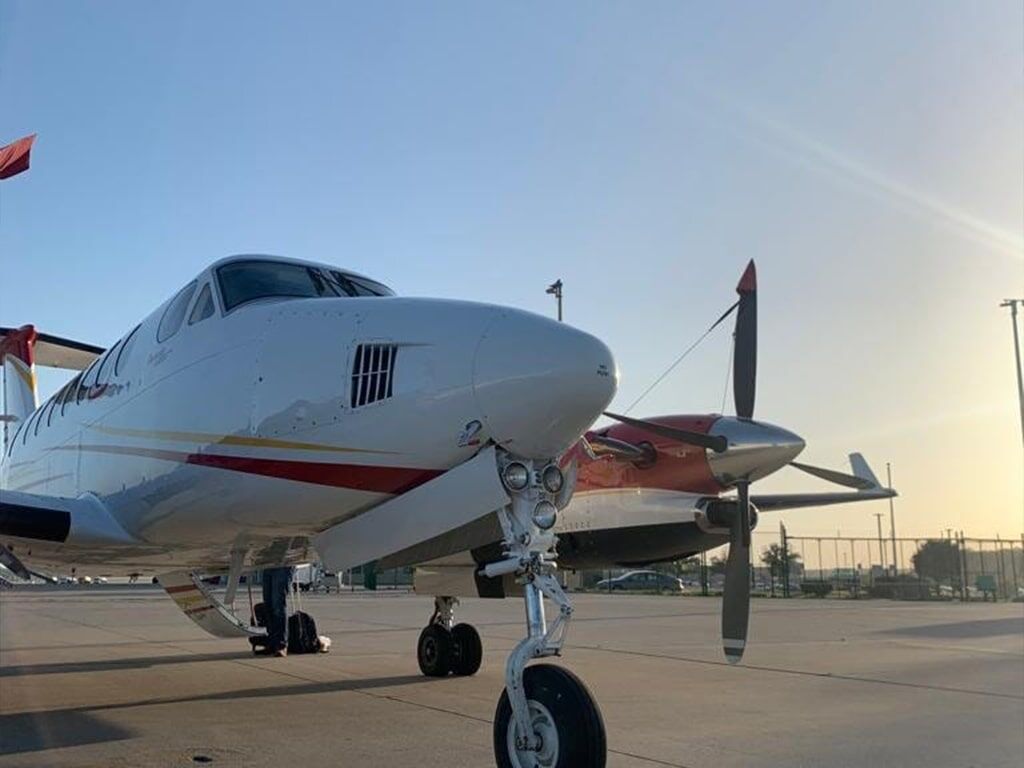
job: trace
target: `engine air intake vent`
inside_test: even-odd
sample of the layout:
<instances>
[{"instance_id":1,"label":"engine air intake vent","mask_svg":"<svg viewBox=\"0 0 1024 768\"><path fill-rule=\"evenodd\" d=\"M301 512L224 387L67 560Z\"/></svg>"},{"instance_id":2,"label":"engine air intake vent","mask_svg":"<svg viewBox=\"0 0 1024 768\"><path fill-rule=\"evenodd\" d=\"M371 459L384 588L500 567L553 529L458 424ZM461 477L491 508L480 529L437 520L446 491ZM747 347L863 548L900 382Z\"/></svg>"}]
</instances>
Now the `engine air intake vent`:
<instances>
[{"instance_id":1,"label":"engine air intake vent","mask_svg":"<svg viewBox=\"0 0 1024 768\"><path fill-rule=\"evenodd\" d=\"M362 344L357 347L352 369L350 403L352 408L363 406L392 396L395 360L398 346L385 344Z\"/></svg>"}]
</instances>

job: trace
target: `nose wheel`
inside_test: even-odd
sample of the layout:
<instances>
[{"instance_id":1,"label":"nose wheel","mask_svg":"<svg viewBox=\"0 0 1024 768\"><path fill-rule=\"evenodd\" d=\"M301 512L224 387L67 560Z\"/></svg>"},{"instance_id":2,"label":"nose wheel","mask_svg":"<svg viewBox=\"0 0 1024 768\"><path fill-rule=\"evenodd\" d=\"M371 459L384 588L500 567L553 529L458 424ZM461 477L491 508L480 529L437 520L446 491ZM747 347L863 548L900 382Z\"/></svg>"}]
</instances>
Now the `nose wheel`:
<instances>
[{"instance_id":1,"label":"nose wheel","mask_svg":"<svg viewBox=\"0 0 1024 768\"><path fill-rule=\"evenodd\" d=\"M478 632L472 625L464 623L454 624L454 607L457 601L449 597L437 597L435 601L435 611L430 624L421 631L417 647L417 657L421 673L431 677L444 677L451 673L457 676L472 676L478 671L482 661L482 642Z\"/></svg>"},{"instance_id":2,"label":"nose wheel","mask_svg":"<svg viewBox=\"0 0 1024 768\"><path fill-rule=\"evenodd\" d=\"M604 768L606 757L605 731L600 710L585 685L570 671L553 665L541 664L526 668L522 676L534 746L530 748L516 721L507 691L500 697L495 716L493 730L494 751L499 768L556 768L560 766L586 766L590 768Z\"/></svg>"}]
</instances>

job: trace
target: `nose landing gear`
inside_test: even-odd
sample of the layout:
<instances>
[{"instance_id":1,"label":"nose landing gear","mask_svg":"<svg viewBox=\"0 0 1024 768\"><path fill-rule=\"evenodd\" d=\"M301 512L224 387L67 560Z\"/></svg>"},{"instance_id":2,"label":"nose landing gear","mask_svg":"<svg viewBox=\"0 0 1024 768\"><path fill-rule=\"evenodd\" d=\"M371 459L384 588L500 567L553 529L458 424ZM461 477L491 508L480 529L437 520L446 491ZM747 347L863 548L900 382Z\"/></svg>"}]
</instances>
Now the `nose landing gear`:
<instances>
[{"instance_id":1,"label":"nose landing gear","mask_svg":"<svg viewBox=\"0 0 1024 768\"><path fill-rule=\"evenodd\" d=\"M499 701L494 720L493 743L498 768L555 768L559 766L582 766L603 768L606 761L606 736L600 709L584 684L568 670L548 664L525 667L531 659L560 655L572 613L572 604L555 577L557 555L552 497L554 483L543 483L544 472L536 472L532 461L519 460L502 453L499 463L512 503L498 514L503 530L505 559L485 566L484 571L489 578L515 572L523 585L528 635L513 649L506 663L505 689ZM545 614L544 597L559 607L559 615L548 625ZM515 465L527 467L525 475Z\"/></svg>"}]
</instances>

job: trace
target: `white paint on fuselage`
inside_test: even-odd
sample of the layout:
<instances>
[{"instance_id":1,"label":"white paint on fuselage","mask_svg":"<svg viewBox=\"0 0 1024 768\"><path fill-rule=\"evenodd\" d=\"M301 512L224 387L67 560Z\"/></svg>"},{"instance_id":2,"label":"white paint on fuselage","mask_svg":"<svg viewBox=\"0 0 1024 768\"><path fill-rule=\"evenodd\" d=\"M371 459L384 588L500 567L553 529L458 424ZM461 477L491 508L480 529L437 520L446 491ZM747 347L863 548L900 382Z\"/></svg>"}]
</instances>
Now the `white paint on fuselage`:
<instances>
[{"instance_id":1,"label":"white paint on fuselage","mask_svg":"<svg viewBox=\"0 0 1024 768\"><path fill-rule=\"evenodd\" d=\"M225 565L233 546L260 546L291 537L307 537L388 498L391 494L267 476L191 463L184 457L245 459L444 471L472 457L479 445L458 445L468 422L482 421L478 442L556 452L569 448L613 396L617 375L611 355L601 342L575 329L529 313L491 305L446 300L387 297L260 300L223 313L214 265L199 275L197 297L206 281L212 284L219 309L212 317L182 328L161 344L156 331L168 302L143 321L116 372L104 365L98 387L64 406L44 403L15 439L0 468L4 488L66 499L93 493L139 545L101 553L24 540L36 560L54 563L104 562L108 572ZM392 398L356 408L349 407L349 381L356 344L395 344L398 349ZM521 339L499 360L487 334L500 327L499 340ZM484 365L477 366L480 348L488 348Z\"/></svg>"}]
</instances>

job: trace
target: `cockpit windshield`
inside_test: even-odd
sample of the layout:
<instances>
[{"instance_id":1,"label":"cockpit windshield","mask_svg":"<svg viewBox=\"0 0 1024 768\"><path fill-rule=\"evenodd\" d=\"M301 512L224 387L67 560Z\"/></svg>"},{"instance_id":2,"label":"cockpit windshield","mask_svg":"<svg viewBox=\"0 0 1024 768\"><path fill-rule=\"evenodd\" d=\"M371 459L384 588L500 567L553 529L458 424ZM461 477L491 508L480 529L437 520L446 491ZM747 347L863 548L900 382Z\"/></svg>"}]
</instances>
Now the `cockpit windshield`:
<instances>
[{"instance_id":1,"label":"cockpit windshield","mask_svg":"<svg viewBox=\"0 0 1024 768\"><path fill-rule=\"evenodd\" d=\"M369 279L335 270L309 265L261 260L231 262L217 268L217 274L225 309L229 311L245 303L259 299L274 297L312 298L325 297L393 296L394 292L385 286Z\"/></svg>"}]
</instances>

